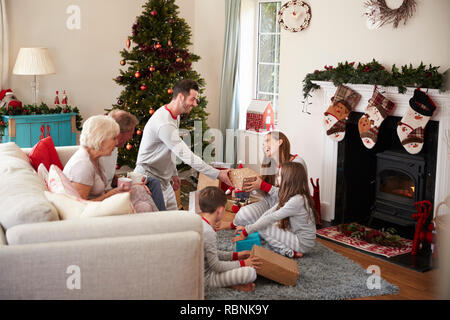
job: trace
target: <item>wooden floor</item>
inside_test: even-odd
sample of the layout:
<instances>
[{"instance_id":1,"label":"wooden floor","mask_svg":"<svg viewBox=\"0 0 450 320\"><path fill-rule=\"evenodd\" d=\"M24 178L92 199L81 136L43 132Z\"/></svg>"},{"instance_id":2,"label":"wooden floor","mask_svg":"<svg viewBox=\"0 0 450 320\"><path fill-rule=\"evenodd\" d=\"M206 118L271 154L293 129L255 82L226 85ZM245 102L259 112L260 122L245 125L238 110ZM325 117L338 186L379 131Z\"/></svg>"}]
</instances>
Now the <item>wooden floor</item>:
<instances>
[{"instance_id":1,"label":"wooden floor","mask_svg":"<svg viewBox=\"0 0 450 320\"><path fill-rule=\"evenodd\" d=\"M381 271L381 277L387 281L398 286L400 290L398 294L363 298L356 299L359 300L424 300L437 299L436 291L437 283L435 280L437 278L438 270L434 269L430 271L423 273L415 271L363 253L319 238L315 239L331 249L361 265L365 269L371 265L376 265L380 267Z\"/></svg>"}]
</instances>

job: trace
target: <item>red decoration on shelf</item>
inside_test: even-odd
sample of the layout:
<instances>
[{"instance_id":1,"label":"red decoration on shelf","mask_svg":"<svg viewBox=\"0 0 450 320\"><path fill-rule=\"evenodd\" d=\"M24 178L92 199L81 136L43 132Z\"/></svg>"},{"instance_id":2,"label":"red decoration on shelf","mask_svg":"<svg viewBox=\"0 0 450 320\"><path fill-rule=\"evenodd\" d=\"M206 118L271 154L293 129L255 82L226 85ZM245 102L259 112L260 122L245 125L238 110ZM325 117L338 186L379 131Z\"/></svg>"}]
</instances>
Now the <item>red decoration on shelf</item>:
<instances>
[{"instance_id":1,"label":"red decoration on shelf","mask_svg":"<svg viewBox=\"0 0 450 320\"><path fill-rule=\"evenodd\" d=\"M65 89L63 92L63 97L61 102L62 104L67 106L68 102L68 98L67 97Z\"/></svg>"},{"instance_id":2,"label":"red decoration on shelf","mask_svg":"<svg viewBox=\"0 0 450 320\"><path fill-rule=\"evenodd\" d=\"M60 104L59 97L59 91L56 91L56 96L54 102L55 105L59 105Z\"/></svg>"},{"instance_id":3,"label":"red decoration on shelf","mask_svg":"<svg viewBox=\"0 0 450 320\"><path fill-rule=\"evenodd\" d=\"M271 101L257 100L252 100L247 110L246 117L246 130L261 132L269 131L275 129L275 114L272 105Z\"/></svg>"}]
</instances>

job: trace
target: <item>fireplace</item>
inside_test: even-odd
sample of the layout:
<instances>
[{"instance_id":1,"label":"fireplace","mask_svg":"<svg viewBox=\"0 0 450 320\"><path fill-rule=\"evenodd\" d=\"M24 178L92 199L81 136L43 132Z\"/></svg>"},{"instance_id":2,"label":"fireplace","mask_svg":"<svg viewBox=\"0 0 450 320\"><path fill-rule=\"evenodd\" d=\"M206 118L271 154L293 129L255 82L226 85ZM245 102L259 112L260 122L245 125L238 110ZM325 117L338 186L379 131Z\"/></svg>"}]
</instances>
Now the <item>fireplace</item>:
<instances>
[{"instance_id":1,"label":"fireplace","mask_svg":"<svg viewBox=\"0 0 450 320\"><path fill-rule=\"evenodd\" d=\"M416 223L411 217L411 213L415 211L415 202L424 200L425 160L423 156L419 156L399 153L398 152L386 151L376 155L377 159L376 173L375 202L371 214L371 218L369 224L375 218L403 226L412 226Z\"/></svg>"},{"instance_id":2,"label":"fireplace","mask_svg":"<svg viewBox=\"0 0 450 320\"><path fill-rule=\"evenodd\" d=\"M363 144L359 135L358 122L363 113L353 112L347 122L345 139L339 143L337 155L336 180L335 207L335 214L332 224L356 222L377 228L394 227L402 236L412 239L416 221L410 216L416 211L415 202L429 199L434 204L437 147L438 139L439 123L435 121L429 121L425 134L425 143L421 152L415 155L409 154L400 143L396 130L400 117L389 117L382 123L377 143L373 149L367 149Z\"/></svg>"},{"instance_id":3,"label":"fireplace","mask_svg":"<svg viewBox=\"0 0 450 320\"><path fill-rule=\"evenodd\" d=\"M396 128L396 124L406 112L409 107L409 100L413 95L415 89L409 88L401 95L396 87L377 87L387 98L396 103L393 113L383 122L379 135L379 140L373 149L366 149L360 139L357 127L357 123L373 93L373 85L353 84L345 84L349 87L361 94L361 100L350 115L347 132L356 134L347 136L344 140L338 143L330 139L323 130L322 156L323 160L320 181L321 212L323 220L334 224L359 219L363 213L370 217L377 195L376 190L377 154L387 151L394 151L409 155L400 143L396 132L388 128ZM450 96L448 92L442 93L435 89L423 89L433 100L437 106L436 110L426 128L426 140L421 153L415 156L422 155L425 162L423 188L423 198L436 204L444 201L450 192ZM336 91L336 87L332 82L318 81L312 81L322 89L315 91L318 105L317 116L322 117ZM374 223L380 219L373 218ZM345 159L341 154L346 154Z\"/></svg>"}]
</instances>

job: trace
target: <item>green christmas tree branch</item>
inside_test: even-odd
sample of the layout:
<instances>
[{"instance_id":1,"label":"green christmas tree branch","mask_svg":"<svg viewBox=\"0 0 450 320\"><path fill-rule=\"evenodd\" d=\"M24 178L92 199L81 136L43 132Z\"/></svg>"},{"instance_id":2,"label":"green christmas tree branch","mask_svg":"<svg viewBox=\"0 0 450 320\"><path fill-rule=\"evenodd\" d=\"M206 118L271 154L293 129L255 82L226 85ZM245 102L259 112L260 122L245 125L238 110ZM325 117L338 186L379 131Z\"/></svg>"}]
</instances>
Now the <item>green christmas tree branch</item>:
<instances>
[{"instance_id":1,"label":"green christmas tree branch","mask_svg":"<svg viewBox=\"0 0 450 320\"><path fill-rule=\"evenodd\" d=\"M194 139L194 120L201 121L203 132L209 129L206 122L208 115L206 108L207 102L204 96L205 82L197 72L192 69L192 64L200 60L199 56L189 51L190 41L192 34L189 26L184 19L179 17L178 7L173 0L149 0L144 4L142 13L132 26L132 33L128 38L128 46L120 51L122 59L120 63L124 68L119 70L119 75L113 80L123 88L116 104L111 107L125 110L135 115L139 120L135 135L126 147L119 150L118 163L119 167L125 165L134 168L144 127L154 112L171 101L173 86L183 79L191 79L199 83L199 102L197 107L192 110L188 117L182 117L180 128L188 130L193 143ZM202 151L207 146L209 142L202 142ZM187 167L183 165L179 165L179 171Z\"/></svg>"}]
</instances>

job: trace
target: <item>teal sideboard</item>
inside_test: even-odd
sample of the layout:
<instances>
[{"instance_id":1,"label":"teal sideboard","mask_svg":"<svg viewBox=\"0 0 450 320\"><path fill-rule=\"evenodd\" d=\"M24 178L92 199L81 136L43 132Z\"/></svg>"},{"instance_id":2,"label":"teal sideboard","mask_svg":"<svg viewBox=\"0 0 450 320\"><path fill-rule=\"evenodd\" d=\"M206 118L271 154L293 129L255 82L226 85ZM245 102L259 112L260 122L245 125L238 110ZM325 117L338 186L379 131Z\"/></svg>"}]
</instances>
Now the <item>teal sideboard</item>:
<instances>
[{"instance_id":1,"label":"teal sideboard","mask_svg":"<svg viewBox=\"0 0 450 320\"><path fill-rule=\"evenodd\" d=\"M24 148L33 147L39 140L48 136L49 134L51 136L55 146L65 146L76 145L76 113L63 113L61 114L22 115L18 116L1 116L2 119L7 125L3 132L2 143L11 142L15 142L19 147Z\"/></svg>"}]
</instances>

